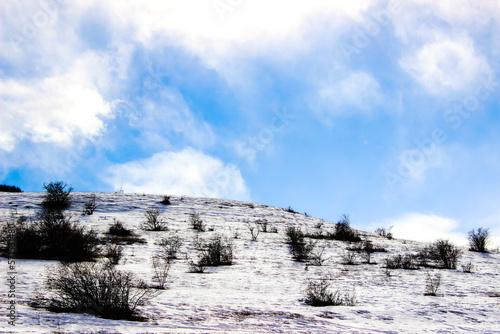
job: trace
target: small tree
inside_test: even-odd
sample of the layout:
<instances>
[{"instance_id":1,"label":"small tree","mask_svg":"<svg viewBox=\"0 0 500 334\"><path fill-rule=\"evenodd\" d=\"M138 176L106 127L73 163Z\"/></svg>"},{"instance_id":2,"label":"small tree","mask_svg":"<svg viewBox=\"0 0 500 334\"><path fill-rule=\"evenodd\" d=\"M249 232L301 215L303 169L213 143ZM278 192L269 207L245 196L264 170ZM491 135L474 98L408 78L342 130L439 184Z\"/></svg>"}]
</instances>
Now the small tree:
<instances>
[{"instance_id":1,"label":"small tree","mask_svg":"<svg viewBox=\"0 0 500 334\"><path fill-rule=\"evenodd\" d=\"M474 230L469 231L468 235L469 245L469 250L472 251L476 252L487 253L488 252L487 247L490 238L489 229L485 228L478 228L477 231L473 229Z\"/></svg>"},{"instance_id":2,"label":"small tree","mask_svg":"<svg viewBox=\"0 0 500 334\"><path fill-rule=\"evenodd\" d=\"M44 209L55 210L61 211L66 209L70 207L72 203L72 199L71 192L73 188L68 186L65 182L60 181L58 182L52 182L48 184L44 184L43 186L47 193L46 194L44 199L41 204Z\"/></svg>"}]
</instances>

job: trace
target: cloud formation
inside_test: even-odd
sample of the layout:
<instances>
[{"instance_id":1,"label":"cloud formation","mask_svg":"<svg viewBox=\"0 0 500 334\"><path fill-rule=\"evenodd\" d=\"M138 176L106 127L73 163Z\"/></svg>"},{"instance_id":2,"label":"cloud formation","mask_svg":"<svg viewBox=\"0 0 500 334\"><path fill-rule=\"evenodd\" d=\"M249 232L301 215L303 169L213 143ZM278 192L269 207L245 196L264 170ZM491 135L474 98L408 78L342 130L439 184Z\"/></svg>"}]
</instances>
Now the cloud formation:
<instances>
[{"instance_id":1,"label":"cloud formation","mask_svg":"<svg viewBox=\"0 0 500 334\"><path fill-rule=\"evenodd\" d=\"M105 100L89 76L85 62L76 63L68 72L62 74L44 78L31 80L18 80L12 79L0 80L0 103L2 107L2 120L0 124L0 149L10 152L14 150L17 142L24 140L35 142L51 142L60 146L70 146L77 137L93 137L99 135L104 129L104 119L112 116L112 109L113 103Z\"/></svg>"},{"instance_id":2,"label":"cloud formation","mask_svg":"<svg viewBox=\"0 0 500 334\"><path fill-rule=\"evenodd\" d=\"M177 152L160 152L146 159L110 166L106 173L107 182L117 189L121 188L126 192L158 194L184 195L188 194L193 196L227 198L245 200L249 199L249 193L240 172L235 166L227 165L220 160L189 147Z\"/></svg>"},{"instance_id":3,"label":"cloud formation","mask_svg":"<svg viewBox=\"0 0 500 334\"><path fill-rule=\"evenodd\" d=\"M393 226L392 231L395 238L428 242L432 242L438 239L442 239L449 240L460 245L466 245L467 243L466 235L457 231L461 223L453 219L431 214L413 213L407 213L397 218L385 221L383 225L386 226Z\"/></svg>"}]
</instances>

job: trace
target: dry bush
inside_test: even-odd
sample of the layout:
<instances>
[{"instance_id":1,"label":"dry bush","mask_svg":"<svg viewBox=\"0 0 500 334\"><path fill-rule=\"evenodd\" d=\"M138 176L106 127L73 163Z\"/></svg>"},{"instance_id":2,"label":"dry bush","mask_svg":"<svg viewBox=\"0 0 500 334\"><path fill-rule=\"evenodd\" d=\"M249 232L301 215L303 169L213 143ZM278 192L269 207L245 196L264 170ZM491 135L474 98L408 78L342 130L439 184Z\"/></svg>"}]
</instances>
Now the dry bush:
<instances>
[{"instance_id":1,"label":"dry bush","mask_svg":"<svg viewBox=\"0 0 500 334\"><path fill-rule=\"evenodd\" d=\"M439 288L441 284L441 274L438 273L433 276L432 276L427 271L426 286L426 291L424 295L429 296L435 296L437 295L437 291Z\"/></svg>"},{"instance_id":2,"label":"dry bush","mask_svg":"<svg viewBox=\"0 0 500 334\"><path fill-rule=\"evenodd\" d=\"M468 235L469 245L469 250L472 251L476 252L487 253L488 252L487 247L489 242L490 236L489 229L479 228L478 227L477 231L473 229L473 230L469 231Z\"/></svg>"},{"instance_id":3,"label":"dry bush","mask_svg":"<svg viewBox=\"0 0 500 334\"><path fill-rule=\"evenodd\" d=\"M160 208L154 207L147 210L146 209L145 216L146 220L143 224L143 229L147 231L165 231L169 228L167 228L167 224L166 222L162 220Z\"/></svg>"},{"instance_id":4,"label":"dry bush","mask_svg":"<svg viewBox=\"0 0 500 334\"><path fill-rule=\"evenodd\" d=\"M342 292L338 289L334 291L331 290L331 283L325 280L321 280L319 281L309 281L305 292L306 296L305 297L304 302L312 306L337 306L341 305L348 306L354 306L356 302L356 296L355 291L351 292Z\"/></svg>"},{"instance_id":5,"label":"dry bush","mask_svg":"<svg viewBox=\"0 0 500 334\"><path fill-rule=\"evenodd\" d=\"M114 244L107 244L105 248L104 253L104 257L105 257L109 260L111 265L117 265L122 257L123 253L123 246Z\"/></svg>"},{"instance_id":6,"label":"dry bush","mask_svg":"<svg viewBox=\"0 0 500 334\"><path fill-rule=\"evenodd\" d=\"M160 289L165 289L165 287L167 280L170 267L170 259L163 256L155 255L152 258L153 280L156 284L155 288Z\"/></svg>"},{"instance_id":7,"label":"dry bush","mask_svg":"<svg viewBox=\"0 0 500 334\"><path fill-rule=\"evenodd\" d=\"M233 260L233 244L229 241L218 234L207 240L199 240L195 241L196 246L199 252L198 262L193 262L193 266L203 267L201 268L215 266L231 265Z\"/></svg>"},{"instance_id":8,"label":"dry bush","mask_svg":"<svg viewBox=\"0 0 500 334\"><path fill-rule=\"evenodd\" d=\"M113 219L113 223L109 226L107 233L112 235L119 236L131 236L132 234L131 230L127 229L123 226L123 222L120 221L116 219Z\"/></svg>"},{"instance_id":9,"label":"dry bush","mask_svg":"<svg viewBox=\"0 0 500 334\"><path fill-rule=\"evenodd\" d=\"M469 262L463 265L462 266L462 271L465 273L472 273L472 271L474 267L474 266L472 262Z\"/></svg>"},{"instance_id":10,"label":"dry bush","mask_svg":"<svg viewBox=\"0 0 500 334\"><path fill-rule=\"evenodd\" d=\"M291 245L296 244L304 244L305 242L305 235L303 231L298 227L292 226L288 226L285 231L285 235L286 237L285 242Z\"/></svg>"},{"instance_id":11,"label":"dry bush","mask_svg":"<svg viewBox=\"0 0 500 334\"><path fill-rule=\"evenodd\" d=\"M375 233L382 237L384 237L388 239L392 239L393 237L393 235L391 231L393 226L391 226L387 228L377 228L375 231Z\"/></svg>"},{"instance_id":12,"label":"dry bush","mask_svg":"<svg viewBox=\"0 0 500 334\"><path fill-rule=\"evenodd\" d=\"M132 273L117 270L112 266L102 263L74 263L72 264L61 264L55 271L50 272L47 281L47 287L52 295L48 305L49 309L68 312L84 312L91 309L96 314L105 318L116 319L136 319L136 307L154 295L143 281L135 281Z\"/></svg>"},{"instance_id":13,"label":"dry bush","mask_svg":"<svg viewBox=\"0 0 500 334\"><path fill-rule=\"evenodd\" d=\"M342 259L342 263L345 265L355 265L356 263L357 254L355 251L347 250L348 251L344 251L341 257Z\"/></svg>"},{"instance_id":14,"label":"dry bush","mask_svg":"<svg viewBox=\"0 0 500 334\"><path fill-rule=\"evenodd\" d=\"M417 260L418 259L416 255L411 254L401 255L399 254L394 256L386 258L386 268L389 269L399 269L414 270L418 270L419 268L419 264Z\"/></svg>"},{"instance_id":15,"label":"dry bush","mask_svg":"<svg viewBox=\"0 0 500 334\"><path fill-rule=\"evenodd\" d=\"M172 197L168 196L164 196L163 200L160 203L164 205L170 205L171 203L170 198Z\"/></svg>"},{"instance_id":16,"label":"dry bush","mask_svg":"<svg viewBox=\"0 0 500 334\"><path fill-rule=\"evenodd\" d=\"M457 264L458 260L462 253L462 251L456 246L451 243L447 240L437 240L437 241L423 249L423 250L419 252L419 257L422 265L429 266L431 265L431 261L437 267L445 269L456 269Z\"/></svg>"},{"instance_id":17,"label":"dry bush","mask_svg":"<svg viewBox=\"0 0 500 334\"><path fill-rule=\"evenodd\" d=\"M247 221L246 224L251 236L251 241L256 241L259 235L261 230L257 224L253 224Z\"/></svg>"},{"instance_id":18,"label":"dry bush","mask_svg":"<svg viewBox=\"0 0 500 334\"><path fill-rule=\"evenodd\" d=\"M336 223L335 227L335 231L332 237L337 240L354 242L358 242L362 240L359 236L359 233L350 227L350 220L349 215L345 214L343 215L342 215L340 220Z\"/></svg>"},{"instance_id":19,"label":"dry bush","mask_svg":"<svg viewBox=\"0 0 500 334\"><path fill-rule=\"evenodd\" d=\"M94 194L92 194L84 203L84 209L82 213L82 215L92 215L95 210L96 210L98 206L97 201L97 196Z\"/></svg>"},{"instance_id":20,"label":"dry bush","mask_svg":"<svg viewBox=\"0 0 500 334\"><path fill-rule=\"evenodd\" d=\"M172 236L165 238L161 239L159 243L158 243L161 247L163 251L163 257L171 260L177 258L177 253L183 244L183 239L178 236Z\"/></svg>"},{"instance_id":21,"label":"dry bush","mask_svg":"<svg viewBox=\"0 0 500 334\"><path fill-rule=\"evenodd\" d=\"M195 212L190 214L190 222L191 228L199 232L205 232L206 228L206 227L199 213L198 213Z\"/></svg>"}]
</instances>

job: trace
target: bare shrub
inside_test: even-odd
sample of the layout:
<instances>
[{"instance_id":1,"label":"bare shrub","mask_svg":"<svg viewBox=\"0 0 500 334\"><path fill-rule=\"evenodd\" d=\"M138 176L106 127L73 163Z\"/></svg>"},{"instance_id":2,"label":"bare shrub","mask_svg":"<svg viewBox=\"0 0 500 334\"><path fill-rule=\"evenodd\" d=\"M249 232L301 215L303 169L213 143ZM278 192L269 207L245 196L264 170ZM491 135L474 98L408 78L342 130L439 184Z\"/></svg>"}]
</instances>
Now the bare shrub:
<instances>
[{"instance_id":1,"label":"bare shrub","mask_svg":"<svg viewBox=\"0 0 500 334\"><path fill-rule=\"evenodd\" d=\"M104 318L117 319L136 319L136 308L144 301L154 296L143 281L135 281L132 272L118 271L112 266L101 263L74 263L72 264L61 264L54 272L50 272L47 281L47 288L52 294L48 305L49 309L70 312L79 312L87 310L94 310L96 314Z\"/></svg>"},{"instance_id":2,"label":"bare shrub","mask_svg":"<svg viewBox=\"0 0 500 334\"><path fill-rule=\"evenodd\" d=\"M344 251L341 257L342 259L342 263L345 265L355 265L356 263L357 254L355 251L347 250L348 251Z\"/></svg>"},{"instance_id":3,"label":"bare shrub","mask_svg":"<svg viewBox=\"0 0 500 334\"><path fill-rule=\"evenodd\" d=\"M371 257L373 253L380 252L387 252L387 250L386 249L382 247L376 246L369 240L365 240L358 245L358 246L350 248L348 249L350 250L358 252L365 260L366 264L371 264Z\"/></svg>"},{"instance_id":4,"label":"bare shrub","mask_svg":"<svg viewBox=\"0 0 500 334\"><path fill-rule=\"evenodd\" d=\"M335 231L333 235L333 239L344 241L357 242L361 241L361 238L359 237L359 233L350 227L350 219L348 215L344 214L336 224L335 227Z\"/></svg>"},{"instance_id":5,"label":"bare shrub","mask_svg":"<svg viewBox=\"0 0 500 334\"><path fill-rule=\"evenodd\" d=\"M394 256L386 258L386 268L389 269L399 269L414 270L418 270L419 266L416 255L411 254L401 255L399 254Z\"/></svg>"},{"instance_id":6,"label":"bare shrub","mask_svg":"<svg viewBox=\"0 0 500 334\"><path fill-rule=\"evenodd\" d=\"M113 223L109 226L107 233L112 235L119 236L131 236L132 234L131 230L127 229L123 226L123 222L120 221L116 219L113 219Z\"/></svg>"},{"instance_id":7,"label":"bare shrub","mask_svg":"<svg viewBox=\"0 0 500 334\"><path fill-rule=\"evenodd\" d=\"M160 203L164 205L170 205L171 203L170 198L172 197L168 196L164 196L163 200Z\"/></svg>"},{"instance_id":8,"label":"bare shrub","mask_svg":"<svg viewBox=\"0 0 500 334\"><path fill-rule=\"evenodd\" d=\"M143 224L143 229L147 231L164 231L168 229L167 227L167 223L166 222L162 220L161 214L161 210L156 207L155 207L148 209L145 213L145 217L146 221Z\"/></svg>"},{"instance_id":9,"label":"bare shrub","mask_svg":"<svg viewBox=\"0 0 500 334\"><path fill-rule=\"evenodd\" d=\"M469 248L470 251L485 253L487 253L488 252L487 247L489 242L490 236L489 229L485 228L479 228L476 230L472 230L468 232Z\"/></svg>"},{"instance_id":10,"label":"bare shrub","mask_svg":"<svg viewBox=\"0 0 500 334\"><path fill-rule=\"evenodd\" d=\"M162 248L163 252L163 257L172 260L172 259L176 259L178 251L183 244L183 239L178 236L169 236L171 237L163 238L159 243L159 244Z\"/></svg>"},{"instance_id":11,"label":"bare shrub","mask_svg":"<svg viewBox=\"0 0 500 334\"><path fill-rule=\"evenodd\" d=\"M332 292L331 283L325 280L321 280L319 281L309 281L305 293L305 297L304 302L309 305L314 306L337 306L341 305L348 306L354 306L356 302L356 295L354 290L351 292L341 292L339 288Z\"/></svg>"},{"instance_id":12,"label":"bare shrub","mask_svg":"<svg viewBox=\"0 0 500 334\"><path fill-rule=\"evenodd\" d=\"M278 233L278 232L277 228L270 223L267 219L259 219L254 222L259 226L261 232L266 233Z\"/></svg>"},{"instance_id":13,"label":"bare shrub","mask_svg":"<svg viewBox=\"0 0 500 334\"><path fill-rule=\"evenodd\" d=\"M197 260L196 265L204 267L216 266L231 265L233 260L233 244L226 239L225 239L220 235L214 235L211 239L207 240L199 240L196 242L198 249L199 253L200 251L198 262Z\"/></svg>"},{"instance_id":14,"label":"bare shrub","mask_svg":"<svg viewBox=\"0 0 500 334\"><path fill-rule=\"evenodd\" d=\"M286 240L285 242L289 244L304 244L305 242L305 235L303 231L298 227L292 226L288 226L285 231Z\"/></svg>"},{"instance_id":15,"label":"bare shrub","mask_svg":"<svg viewBox=\"0 0 500 334\"><path fill-rule=\"evenodd\" d=\"M393 237L393 235L391 231L393 226L389 226L391 227L383 228L377 228L375 231L375 233L382 237L384 237L388 239L392 239Z\"/></svg>"},{"instance_id":16,"label":"bare shrub","mask_svg":"<svg viewBox=\"0 0 500 334\"><path fill-rule=\"evenodd\" d=\"M472 273L473 267L474 269L474 266L472 262L468 262L468 263L462 265L462 271L465 273Z\"/></svg>"},{"instance_id":17,"label":"bare shrub","mask_svg":"<svg viewBox=\"0 0 500 334\"><path fill-rule=\"evenodd\" d=\"M205 232L206 228L206 227L199 213L198 213L195 212L190 214L190 224L192 228L193 229L199 232Z\"/></svg>"},{"instance_id":18,"label":"bare shrub","mask_svg":"<svg viewBox=\"0 0 500 334\"><path fill-rule=\"evenodd\" d=\"M152 258L153 280L156 284L155 288L160 289L164 289L166 284L170 267L170 259L164 256L154 255Z\"/></svg>"},{"instance_id":19,"label":"bare shrub","mask_svg":"<svg viewBox=\"0 0 500 334\"><path fill-rule=\"evenodd\" d=\"M427 271L426 286L426 291L424 295L429 296L436 296L439 288L441 284L441 275L442 274L438 273L433 276L432 276Z\"/></svg>"},{"instance_id":20,"label":"bare shrub","mask_svg":"<svg viewBox=\"0 0 500 334\"><path fill-rule=\"evenodd\" d=\"M251 241L256 241L259 235L261 230L257 224L253 224L249 222L246 223L246 224L251 236Z\"/></svg>"},{"instance_id":21,"label":"bare shrub","mask_svg":"<svg viewBox=\"0 0 500 334\"><path fill-rule=\"evenodd\" d=\"M104 255L109 260L111 265L117 265L119 262L122 256L123 252L123 246L114 244L111 244L106 246L105 250Z\"/></svg>"},{"instance_id":22,"label":"bare shrub","mask_svg":"<svg viewBox=\"0 0 500 334\"><path fill-rule=\"evenodd\" d=\"M432 244L424 249L419 254L423 262L422 265L429 265L428 261L434 262L437 267L445 269L456 269L457 264L458 260L462 253L460 249L451 243L447 240L438 240Z\"/></svg>"},{"instance_id":23,"label":"bare shrub","mask_svg":"<svg viewBox=\"0 0 500 334\"><path fill-rule=\"evenodd\" d=\"M82 215L92 215L97 208L98 206L97 202L97 198L96 194L92 194L84 203L84 209L82 213Z\"/></svg>"},{"instance_id":24,"label":"bare shrub","mask_svg":"<svg viewBox=\"0 0 500 334\"><path fill-rule=\"evenodd\" d=\"M322 247L313 247L313 249L308 257L310 261L310 265L317 266L322 266L327 259L325 258L324 253L326 249L326 244L324 244L320 246Z\"/></svg>"},{"instance_id":25,"label":"bare shrub","mask_svg":"<svg viewBox=\"0 0 500 334\"><path fill-rule=\"evenodd\" d=\"M301 262L305 261L310 260L316 245L316 242L315 242L311 240L307 240L309 241L304 241L299 243L289 244L289 250L291 254L295 261L299 261Z\"/></svg>"}]
</instances>

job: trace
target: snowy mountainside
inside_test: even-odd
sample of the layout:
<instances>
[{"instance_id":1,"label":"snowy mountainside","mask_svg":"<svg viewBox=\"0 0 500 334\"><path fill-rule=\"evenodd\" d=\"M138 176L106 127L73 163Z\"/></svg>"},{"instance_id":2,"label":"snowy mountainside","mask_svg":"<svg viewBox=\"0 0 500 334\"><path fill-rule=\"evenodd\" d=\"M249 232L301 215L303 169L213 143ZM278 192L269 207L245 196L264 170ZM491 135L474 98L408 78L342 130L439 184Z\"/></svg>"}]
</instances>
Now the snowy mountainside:
<instances>
[{"instance_id":1,"label":"snowy mountainside","mask_svg":"<svg viewBox=\"0 0 500 334\"><path fill-rule=\"evenodd\" d=\"M47 272L59 265L57 261L27 260L16 259L16 297L18 317L15 326L8 325L7 294L8 284L1 284L2 306L0 310L0 332L25 333L252 333L381 333L461 332L482 333L500 333L500 257L498 253L482 254L470 252L464 249L457 270L430 269L410 270L391 270L389 275L383 265L386 257L417 251L426 245L416 242L401 240L389 240L372 233L361 232L362 238L371 240L374 245L385 248L387 252L373 253L371 265L358 260L356 265L343 265L342 255L353 244L335 240L317 240L318 244L325 247L325 263L320 267L294 261L284 241L286 226L299 226L305 231L332 231L335 224L282 209L265 205L225 200L172 196L170 205L159 204L163 197L158 195L97 193L98 207L92 215L82 216L83 204L90 194L86 193L73 193L74 203L68 211L79 224L87 229L93 228L102 237L115 218L148 242L124 246L124 256L116 268L132 272L139 278L151 283L151 258L158 250L157 240L170 235L179 235L184 241L177 259L172 264L166 289L138 309L148 320L144 322L109 320L86 314L54 313L44 309L32 308L28 304L37 292L43 294ZM210 267L205 274L190 273L189 260L196 257L193 244L196 236L207 238L218 233L230 238L234 246L234 262L232 266ZM315 307L303 303L304 293L308 281L329 280L333 287L356 295L355 306L335 306ZM5 222L15 208L18 215L35 216L45 193L0 193L0 218ZM163 219L168 222L168 231L154 232L141 230L145 211L152 207L161 207ZM278 233L260 233L256 241L252 241L246 223L265 219L278 229ZM442 282L437 296L425 296L427 274L440 272L442 277ZM196 232L190 228L189 214L198 213L208 228L206 232ZM8 279L7 258L1 258L2 283ZM461 271L461 264L474 263L472 274Z\"/></svg>"}]
</instances>

